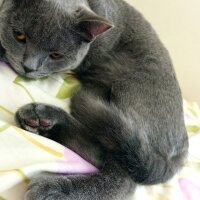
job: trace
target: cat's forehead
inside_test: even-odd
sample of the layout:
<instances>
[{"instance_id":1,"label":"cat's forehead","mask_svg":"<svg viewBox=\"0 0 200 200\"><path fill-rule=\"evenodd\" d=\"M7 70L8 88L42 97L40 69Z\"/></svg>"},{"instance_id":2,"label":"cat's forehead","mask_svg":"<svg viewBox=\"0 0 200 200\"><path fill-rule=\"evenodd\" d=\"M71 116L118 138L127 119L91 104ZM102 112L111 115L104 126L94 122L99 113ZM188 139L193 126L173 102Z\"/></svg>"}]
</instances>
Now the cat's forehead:
<instances>
[{"instance_id":1,"label":"cat's forehead","mask_svg":"<svg viewBox=\"0 0 200 200\"><path fill-rule=\"evenodd\" d=\"M73 13L75 10L81 6L85 6L88 7L88 5L87 0L19 0L21 1L16 1L14 4L14 9L16 9L16 8L23 12L23 10L35 10L36 12L45 11L48 13L49 11L52 12L57 12L57 14L62 14L64 13L69 15ZM43 14L45 14L44 12Z\"/></svg>"},{"instance_id":2,"label":"cat's forehead","mask_svg":"<svg viewBox=\"0 0 200 200\"><path fill-rule=\"evenodd\" d=\"M23 28L30 28L30 26L36 27L39 26L43 26L45 29L45 26L52 26L56 28L60 27L64 24L62 23L68 24L72 23L72 20L74 15L71 13L66 12L66 10L62 7L61 9L61 5L59 6L52 0L43 0L39 1L37 0L33 0L31 4L31 1L27 1L27 3L21 4L17 9L13 8L15 12L12 11L10 16L14 23L19 24L23 24Z\"/></svg>"},{"instance_id":3,"label":"cat's forehead","mask_svg":"<svg viewBox=\"0 0 200 200\"><path fill-rule=\"evenodd\" d=\"M53 10L58 13L56 14L62 13L63 16L63 14L65 15L69 15L67 16L73 15L76 10L77 10L81 7L87 7L85 8L89 7L89 5L87 0L42 0L43 2L43 4L48 4L48 5L52 11ZM42 2L38 3L41 4L41 3Z\"/></svg>"},{"instance_id":4,"label":"cat's forehead","mask_svg":"<svg viewBox=\"0 0 200 200\"><path fill-rule=\"evenodd\" d=\"M44 49L48 50L50 49L54 49L56 50L62 48L66 48L66 45L72 49L78 44L79 37L74 31L73 26L75 21L73 17L69 14L65 14L65 10L53 6L50 1L54 0L40 0L44 3L39 4L40 1L34 0L32 5L28 4L24 5L15 12L12 17L12 28L16 31L25 32L30 39L30 41L39 47L40 45Z\"/></svg>"},{"instance_id":5,"label":"cat's forehead","mask_svg":"<svg viewBox=\"0 0 200 200\"><path fill-rule=\"evenodd\" d=\"M55 21L61 21L65 20L66 23L76 19L77 18L76 13L81 8L88 8L89 6L87 0L22 0L20 1L25 3L17 4L19 6L13 8L11 15L14 13L14 15L17 15L18 20L31 19L42 20L47 21L51 20L52 22Z\"/></svg>"},{"instance_id":6,"label":"cat's forehead","mask_svg":"<svg viewBox=\"0 0 200 200\"><path fill-rule=\"evenodd\" d=\"M30 41L38 46L45 47L47 48L45 49L52 49L57 50L61 48L66 45L71 46L76 45L73 43L76 43L77 39L77 35L72 29L71 25L65 23L65 21L58 21L58 22L55 20L46 22L45 20L40 19L40 21L36 20L31 23L27 22L24 27L24 31L29 37Z\"/></svg>"},{"instance_id":7,"label":"cat's forehead","mask_svg":"<svg viewBox=\"0 0 200 200\"><path fill-rule=\"evenodd\" d=\"M88 6L88 4L86 0L43 0L49 3L54 7L58 9L63 10L69 13L72 12L78 8L78 7L83 6Z\"/></svg>"}]
</instances>

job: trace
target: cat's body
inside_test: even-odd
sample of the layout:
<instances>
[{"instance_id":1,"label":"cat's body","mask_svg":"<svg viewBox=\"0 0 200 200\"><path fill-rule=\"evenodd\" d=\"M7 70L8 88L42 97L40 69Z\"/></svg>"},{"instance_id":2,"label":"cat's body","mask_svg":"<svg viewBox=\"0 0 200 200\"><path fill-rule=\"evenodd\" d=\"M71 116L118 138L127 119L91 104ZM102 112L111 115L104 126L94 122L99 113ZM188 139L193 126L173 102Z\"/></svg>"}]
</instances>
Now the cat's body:
<instances>
[{"instance_id":1,"label":"cat's body","mask_svg":"<svg viewBox=\"0 0 200 200\"><path fill-rule=\"evenodd\" d=\"M164 182L173 176L182 165L187 152L188 142L183 118L182 99L180 91L169 55L148 22L133 8L123 1L119 0L58 0L54 2L50 0L10 0L6 0L1 8L0 41L5 51L5 58L17 72L25 76L35 78L64 70L73 70L76 76L82 84L81 90L72 98L71 115L55 107L41 104L29 104L18 111L16 118L21 127L53 139L69 147L103 170L98 174L87 176L55 176L46 176L35 179L31 184L27 193L27 200L37 199L106 200L122 200L129 199L134 191L136 184L152 184ZM18 34L15 38L6 32L9 26L17 27L13 20L22 22L19 27L25 26L24 31L27 35L26 41L21 40L23 35ZM60 59L49 60L46 55L53 52L49 49L59 47L65 55ZM63 35L63 29L65 17L69 27L65 31L67 36ZM15 10L14 19L9 19L12 9ZM53 15L47 12L53 7L52 11L58 15ZM73 12L79 20L74 23ZM23 52L17 53L13 52L21 48ZM59 41L66 42L68 46L59 43ZM46 23L45 19L49 19L52 23Z\"/></svg>"}]
</instances>

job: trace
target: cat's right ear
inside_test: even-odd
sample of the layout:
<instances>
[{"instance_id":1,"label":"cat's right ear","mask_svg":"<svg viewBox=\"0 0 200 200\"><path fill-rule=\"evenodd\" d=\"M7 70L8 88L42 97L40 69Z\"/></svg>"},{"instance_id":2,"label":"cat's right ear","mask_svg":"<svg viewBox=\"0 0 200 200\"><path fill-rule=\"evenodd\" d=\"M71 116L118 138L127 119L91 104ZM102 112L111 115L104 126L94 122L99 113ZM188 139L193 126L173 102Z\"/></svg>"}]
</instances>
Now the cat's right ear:
<instances>
[{"instance_id":1,"label":"cat's right ear","mask_svg":"<svg viewBox=\"0 0 200 200\"><path fill-rule=\"evenodd\" d=\"M96 37L102 34L112 28L113 26L108 20L96 14L92 11L87 8L83 7L82 7L76 11L77 22L76 27L78 33L82 35L86 41L90 42L94 40L95 40Z\"/></svg>"}]
</instances>

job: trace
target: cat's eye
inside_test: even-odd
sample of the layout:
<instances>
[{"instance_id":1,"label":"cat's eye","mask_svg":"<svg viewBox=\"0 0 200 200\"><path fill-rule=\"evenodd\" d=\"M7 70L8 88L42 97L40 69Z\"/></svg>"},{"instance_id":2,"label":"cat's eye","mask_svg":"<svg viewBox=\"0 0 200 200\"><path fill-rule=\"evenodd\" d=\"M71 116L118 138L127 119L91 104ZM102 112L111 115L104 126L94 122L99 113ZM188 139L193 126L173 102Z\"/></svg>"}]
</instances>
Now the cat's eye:
<instances>
[{"instance_id":1,"label":"cat's eye","mask_svg":"<svg viewBox=\"0 0 200 200\"><path fill-rule=\"evenodd\" d=\"M15 32L15 37L17 41L22 43L26 43L26 35L23 33L19 32Z\"/></svg>"},{"instance_id":2,"label":"cat's eye","mask_svg":"<svg viewBox=\"0 0 200 200\"><path fill-rule=\"evenodd\" d=\"M51 55L50 53L50 58L54 60L58 60L64 57L63 56L63 55L59 53L52 53Z\"/></svg>"}]
</instances>

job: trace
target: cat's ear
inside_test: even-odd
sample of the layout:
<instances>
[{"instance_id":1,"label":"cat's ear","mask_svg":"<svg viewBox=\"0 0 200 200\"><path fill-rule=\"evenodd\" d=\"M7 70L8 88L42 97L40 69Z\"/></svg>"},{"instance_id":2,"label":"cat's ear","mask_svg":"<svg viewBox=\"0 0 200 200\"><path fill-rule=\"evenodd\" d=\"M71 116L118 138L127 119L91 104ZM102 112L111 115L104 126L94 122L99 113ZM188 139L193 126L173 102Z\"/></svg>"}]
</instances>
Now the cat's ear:
<instances>
[{"instance_id":1,"label":"cat's ear","mask_svg":"<svg viewBox=\"0 0 200 200\"><path fill-rule=\"evenodd\" d=\"M102 17L96 14L92 11L86 8L83 8L83 7L76 11L77 21L77 28L79 33L89 42L93 41L96 37L102 34L114 26L109 22L109 21Z\"/></svg>"}]
</instances>

